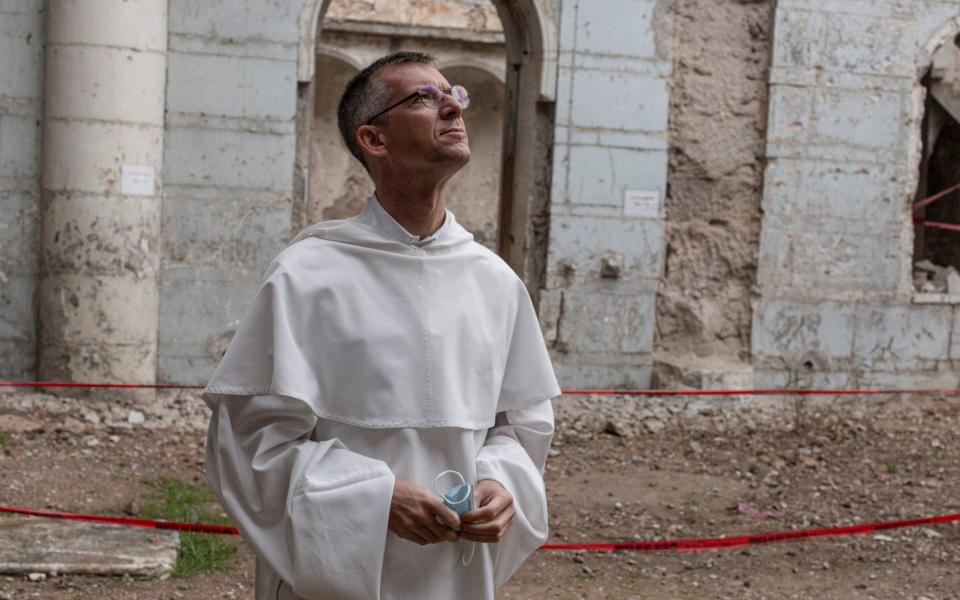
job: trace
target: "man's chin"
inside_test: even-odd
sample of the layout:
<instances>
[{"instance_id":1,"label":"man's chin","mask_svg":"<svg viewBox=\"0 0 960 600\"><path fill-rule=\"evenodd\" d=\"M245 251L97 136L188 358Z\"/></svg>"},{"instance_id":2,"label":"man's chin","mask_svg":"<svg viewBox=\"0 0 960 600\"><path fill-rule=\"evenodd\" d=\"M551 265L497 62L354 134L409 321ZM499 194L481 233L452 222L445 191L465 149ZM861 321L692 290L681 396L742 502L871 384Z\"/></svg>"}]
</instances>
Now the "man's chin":
<instances>
[{"instance_id":1,"label":"man's chin","mask_svg":"<svg viewBox=\"0 0 960 600\"><path fill-rule=\"evenodd\" d=\"M444 153L444 161L455 165L459 168L461 168L467 164L471 157L471 153L469 147L465 145L458 145L455 147L449 148L447 152Z\"/></svg>"}]
</instances>

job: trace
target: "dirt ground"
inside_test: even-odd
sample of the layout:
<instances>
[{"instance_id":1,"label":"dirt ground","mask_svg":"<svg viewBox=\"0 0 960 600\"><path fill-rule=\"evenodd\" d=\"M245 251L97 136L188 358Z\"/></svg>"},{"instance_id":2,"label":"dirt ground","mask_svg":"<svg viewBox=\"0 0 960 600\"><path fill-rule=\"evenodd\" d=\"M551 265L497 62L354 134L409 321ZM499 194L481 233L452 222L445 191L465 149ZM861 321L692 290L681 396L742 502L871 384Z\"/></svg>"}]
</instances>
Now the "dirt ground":
<instances>
[{"instance_id":1,"label":"dirt ground","mask_svg":"<svg viewBox=\"0 0 960 600\"><path fill-rule=\"evenodd\" d=\"M675 539L818 527L960 512L960 419L960 399L897 398L815 405L785 403L765 412L757 408L687 411L638 427L619 427L601 419L593 429L583 426L583 413L559 411L558 436L546 472L551 514L551 542ZM960 526L955 523L861 535L693 553L662 553L538 551L500 592L498 598L960 598ZM194 427L171 428L98 423L65 412L47 413L38 408L18 414L0 400L0 423L18 424L27 431L8 433L0 448L0 504L115 514L131 510L150 491L143 478L200 479L204 432ZM182 579L148 580L57 575L35 583L22 576L0 576L0 599L39 598L103 599L252 598L252 554L241 546L229 570Z\"/></svg>"}]
</instances>

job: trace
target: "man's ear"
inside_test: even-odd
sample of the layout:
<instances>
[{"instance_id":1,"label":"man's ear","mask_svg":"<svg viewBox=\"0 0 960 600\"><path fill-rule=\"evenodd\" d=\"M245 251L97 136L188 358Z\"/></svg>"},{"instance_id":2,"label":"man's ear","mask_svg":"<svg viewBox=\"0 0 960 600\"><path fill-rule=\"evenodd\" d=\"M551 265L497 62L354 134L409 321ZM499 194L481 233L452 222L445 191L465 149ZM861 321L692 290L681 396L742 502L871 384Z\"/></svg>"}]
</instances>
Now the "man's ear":
<instances>
[{"instance_id":1,"label":"man's ear","mask_svg":"<svg viewBox=\"0 0 960 600\"><path fill-rule=\"evenodd\" d=\"M385 139L380 129L371 125L364 125L358 128L356 135L357 142L364 153L374 157L381 157L385 156L387 152Z\"/></svg>"}]
</instances>

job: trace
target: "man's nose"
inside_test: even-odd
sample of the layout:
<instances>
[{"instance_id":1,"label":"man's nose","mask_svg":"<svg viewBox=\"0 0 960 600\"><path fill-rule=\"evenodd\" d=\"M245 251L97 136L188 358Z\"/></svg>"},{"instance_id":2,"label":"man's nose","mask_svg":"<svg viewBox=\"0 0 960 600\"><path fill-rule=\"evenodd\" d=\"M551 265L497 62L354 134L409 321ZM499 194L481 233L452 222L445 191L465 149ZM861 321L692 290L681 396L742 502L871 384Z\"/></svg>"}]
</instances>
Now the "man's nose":
<instances>
[{"instance_id":1,"label":"man's nose","mask_svg":"<svg viewBox=\"0 0 960 600\"><path fill-rule=\"evenodd\" d=\"M440 117L445 120L447 120L460 117L463 111L463 107L453 96L445 94L443 102L439 110Z\"/></svg>"}]
</instances>

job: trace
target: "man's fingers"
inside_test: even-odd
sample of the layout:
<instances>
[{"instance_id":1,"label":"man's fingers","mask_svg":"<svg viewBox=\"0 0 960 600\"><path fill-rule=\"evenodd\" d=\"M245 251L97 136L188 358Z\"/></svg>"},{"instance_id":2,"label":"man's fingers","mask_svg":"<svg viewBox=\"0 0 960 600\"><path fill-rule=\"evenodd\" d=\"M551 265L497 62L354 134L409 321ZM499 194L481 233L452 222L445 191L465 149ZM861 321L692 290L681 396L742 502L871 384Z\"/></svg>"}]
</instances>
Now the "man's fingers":
<instances>
[{"instance_id":1,"label":"man's fingers","mask_svg":"<svg viewBox=\"0 0 960 600\"><path fill-rule=\"evenodd\" d=\"M445 541L455 541L459 538L453 529L459 527L459 518L456 513L448 508L435 496L420 486L398 478L395 483L388 524L388 528L401 538L420 544L430 544ZM439 517L443 522L437 522Z\"/></svg>"},{"instance_id":2,"label":"man's fingers","mask_svg":"<svg viewBox=\"0 0 960 600\"><path fill-rule=\"evenodd\" d=\"M406 528L394 532L398 537L421 545L425 545L429 543L427 539L421 535L419 533L416 529Z\"/></svg>"},{"instance_id":3,"label":"man's fingers","mask_svg":"<svg viewBox=\"0 0 960 600\"><path fill-rule=\"evenodd\" d=\"M450 528L447 525L437 522L435 515L431 513L424 516L422 521L419 526L428 532L431 537L431 543L443 541L455 541L458 535Z\"/></svg>"},{"instance_id":4,"label":"man's fingers","mask_svg":"<svg viewBox=\"0 0 960 600\"><path fill-rule=\"evenodd\" d=\"M429 507L435 516L439 518L448 527L455 530L460 528L461 523L460 516L454 511L445 505L441 501L437 500Z\"/></svg>"},{"instance_id":5,"label":"man's fingers","mask_svg":"<svg viewBox=\"0 0 960 600\"><path fill-rule=\"evenodd\" d=\"M496 543L501 541L516 514L515 510L511 504L493 520L483 523L465 524L461 532L461 538L481 543Z\"/></svg>"},{"instance_id":6,"label":"man's fingers","mask_svg":"<svg viewBox=\"0 0 960 600\"><path fill-rule=\"evenodd\" d=\"M476 523L490 521L494 519L505 510L513 504L512 496L496 495L489 503L482 507L464 514L462 517L462 523Z\"/></svg>"},{"instance_id":7,"label":"man's fingers","mask_svg":"<svg viewBox=\"0 0 960 600\"><path fill-rule=\"evenodd\" d=\"M515 511L511 509L502 513L496 518L490 521L479 523L465 523L461 530L464 533L474 535L495 535L505 530L512 521L515 515Z\"/></svg>"}]
</instances>

